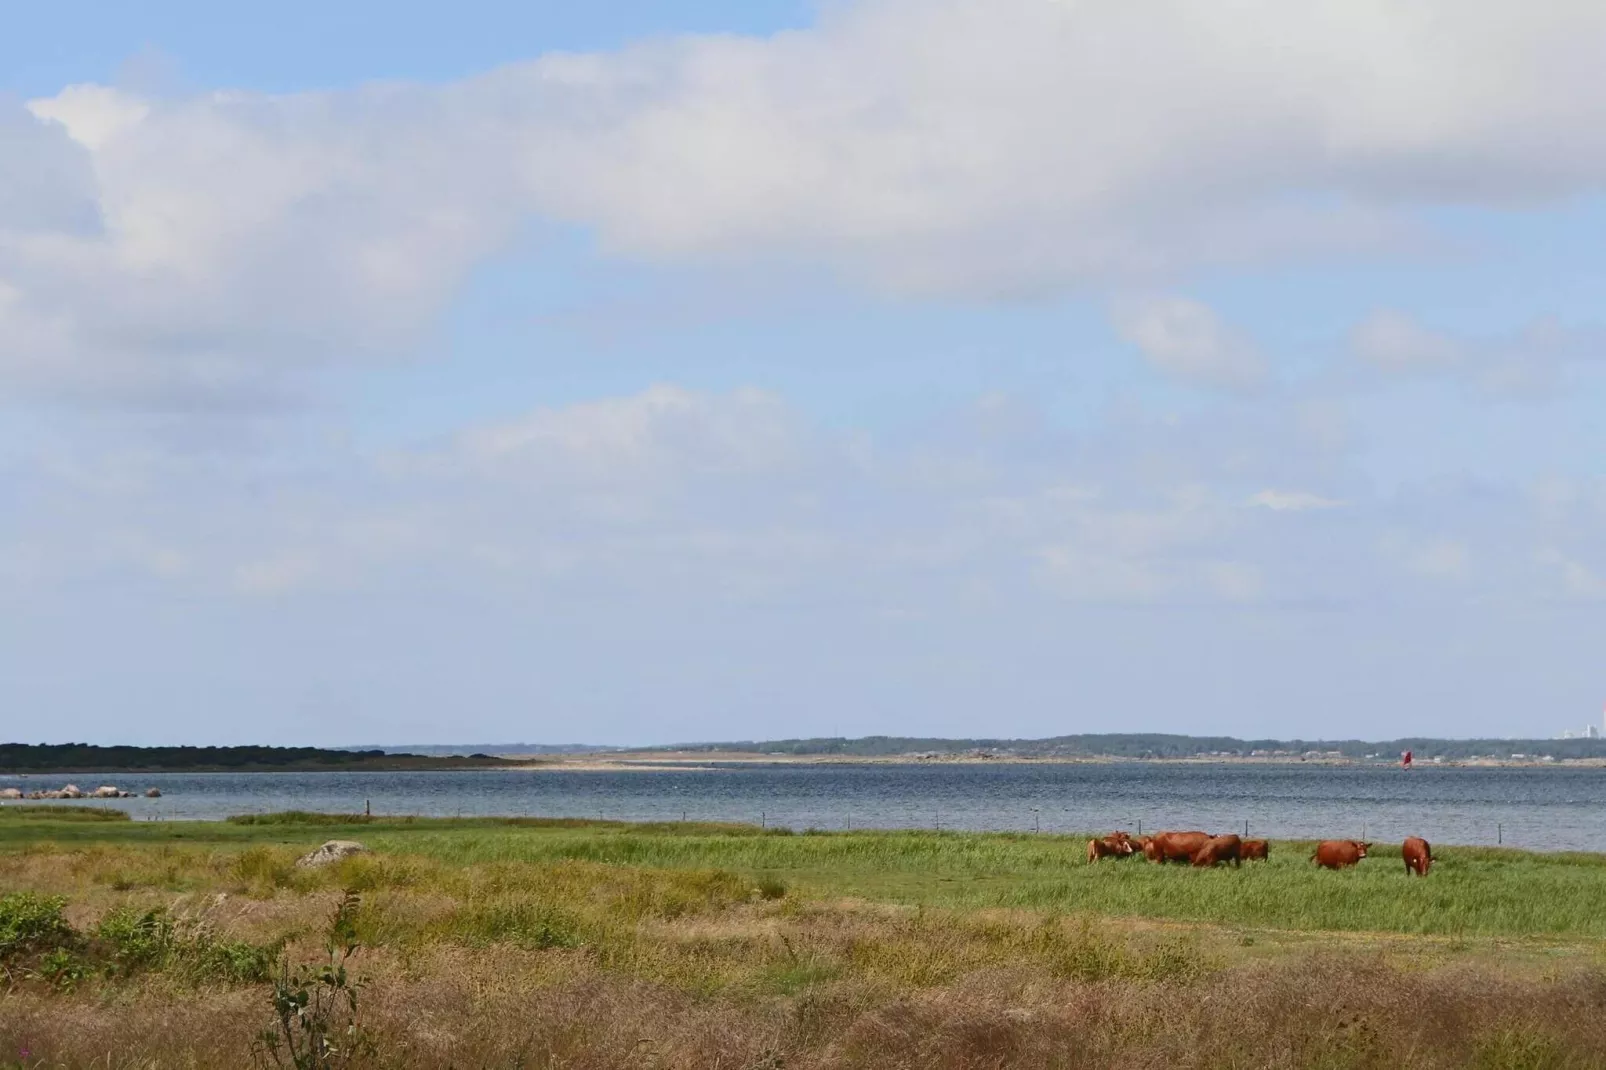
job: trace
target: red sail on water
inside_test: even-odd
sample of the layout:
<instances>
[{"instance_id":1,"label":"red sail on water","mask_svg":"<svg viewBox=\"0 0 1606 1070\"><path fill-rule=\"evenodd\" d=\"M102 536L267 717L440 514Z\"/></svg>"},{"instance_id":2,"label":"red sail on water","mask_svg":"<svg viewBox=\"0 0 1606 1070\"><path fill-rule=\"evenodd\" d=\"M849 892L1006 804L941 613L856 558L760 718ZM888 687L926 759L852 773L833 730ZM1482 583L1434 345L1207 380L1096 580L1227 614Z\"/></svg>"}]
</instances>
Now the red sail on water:
<instances>
[{"instance_id":1,"label":"red sail on water","mask_svg":"<svg viewBox=\"0 0 1606 1070\"><path fill-rule=\"evenodd\" d=\"M1408 768L1411 766L1413 758L1411 750L1407 750L1402 753L1401 763L1403 768Z\"/></svg>"}]
</instances>

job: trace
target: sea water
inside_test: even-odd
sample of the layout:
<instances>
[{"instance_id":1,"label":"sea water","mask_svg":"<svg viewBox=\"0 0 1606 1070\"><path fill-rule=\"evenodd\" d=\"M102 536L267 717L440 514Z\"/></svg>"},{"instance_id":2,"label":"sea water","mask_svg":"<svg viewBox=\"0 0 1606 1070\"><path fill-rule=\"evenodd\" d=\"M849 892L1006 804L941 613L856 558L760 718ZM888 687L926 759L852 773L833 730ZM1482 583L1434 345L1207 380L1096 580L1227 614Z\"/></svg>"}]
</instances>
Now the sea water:
<instances>
[{"instance_id":1,"label":"sea water","mask_svg":"<svg viewBox=\"0 0 1606 1070\"><path fill-rule=\"evenodd\" d=\"M157 786L163 797L73 803L126 809L138 820L210 819L291 809L383 815L576 817L636 821L729 821L804 829L929 828L1047 833L1178 828L1276 838L1363 838L1386 842L1417 834L1441 844L1503 844L1534 849L1606 851L1606 768L1423 767L1234 763L1102 762L1098 763L718 764L706 768L614 771L506 770L62 775L0 776L0 787L57 788L70 781L88 790L106 782L137 793Z\"/></svg>"}]
</instances>

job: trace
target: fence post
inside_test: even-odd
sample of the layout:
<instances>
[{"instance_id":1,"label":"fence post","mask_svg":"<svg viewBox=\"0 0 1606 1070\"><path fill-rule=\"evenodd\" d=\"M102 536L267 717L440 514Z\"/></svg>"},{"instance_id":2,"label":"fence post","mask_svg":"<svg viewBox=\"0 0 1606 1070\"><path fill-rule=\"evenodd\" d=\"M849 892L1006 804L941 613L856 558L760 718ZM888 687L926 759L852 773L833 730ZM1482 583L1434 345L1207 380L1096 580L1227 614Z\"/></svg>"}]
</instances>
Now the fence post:
<instances>
[{"instance_id":1,"label":"fence post","mask_svg":"<svg viewBox=\"0 0 1606 1070\"><path fill-rule=\"evenodd\" d=\"M1497 823L1497 845L1503 845L1503 823Z\"/></svg>"}]
</instances>

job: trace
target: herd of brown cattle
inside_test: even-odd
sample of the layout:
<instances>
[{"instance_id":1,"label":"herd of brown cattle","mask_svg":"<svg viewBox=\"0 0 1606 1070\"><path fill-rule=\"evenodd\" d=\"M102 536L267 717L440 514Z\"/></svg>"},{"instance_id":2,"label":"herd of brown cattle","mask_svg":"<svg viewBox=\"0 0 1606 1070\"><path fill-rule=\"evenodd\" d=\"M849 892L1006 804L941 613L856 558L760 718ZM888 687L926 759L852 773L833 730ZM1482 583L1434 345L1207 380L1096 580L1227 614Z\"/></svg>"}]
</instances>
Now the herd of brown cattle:
<instances>
[{"instance_id":1,"label":"herd of brown cattle","mask_svg":"<svg viewBox=\"0 0 1606 1070\"><path fill-rule=\"evenodd\" d=\"M1087 862L1093 863L1105 858L1121 858L1139 854L1152 862L1190 863L1196 867L1210 867L1229 862L1236 866L1244 861L1269 859L1269 841L1243 839L1236 835L1213 836L1199 831L1168 831L1134 840L1126 831L1116 831L1104 837L1090 840L1087 846ZM1310 860L1329 870L1347 868L1367 857L1371 843L1352 840L1329 840L1318 843ZM1402 844L1402 856L1408 874L1426 875L1433 858L1429 842L1418 837L1409 837Z\"/></svg>"}]
</instances>

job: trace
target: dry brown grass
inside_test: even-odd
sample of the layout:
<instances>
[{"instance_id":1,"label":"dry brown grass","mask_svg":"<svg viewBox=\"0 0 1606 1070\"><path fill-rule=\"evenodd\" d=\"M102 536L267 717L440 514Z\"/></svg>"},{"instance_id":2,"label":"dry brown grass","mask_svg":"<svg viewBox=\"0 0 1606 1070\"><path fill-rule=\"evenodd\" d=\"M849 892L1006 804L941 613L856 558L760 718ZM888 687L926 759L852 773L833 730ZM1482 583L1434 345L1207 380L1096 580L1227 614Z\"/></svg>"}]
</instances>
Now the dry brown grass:
<instances>
[{"instance_id":1,"label":"dry brown grass","mask_svg":"<svg viewBox=\"0 0 1606 1070\"><path fill-rule=\"evenodd\" d=\"M587 862L452 865L416 857L368 857L317 873L294 870L291 848L255 847L243 852L96 846L84 849L44 848L0 857L0 887L68 895L72 923L84 930L117 908L162 906L197 915L233 939L287 942L291 958L315 958L331 909L345 886L361 889L363 1016L377 1043L376 1067L671 1068L678 1070L841 1070L1170 1067L1197 1068L1606 1068L1606 976L1590 948L1515 954L1491 945L1463 948L1408 938L1277 941L1235 930L1012 910L935 910L767 893L753 879L718 870L668 870ZM198 987L158 971L122 979L91 976L66 993L35 978L0 992L0 1067L115 1069L249 1067L251 1039L270 1019L263 985Z\"/></svg>"},{"instance_id":2,"label":"dry brown grass","mask_svg":"<svg viewBox=\"0 0 1606 1070\"><path fill-rule=\"evenodd\" d=\"M719 1070L767 1067L973 1070L1022 1067L1412 1067L1597 1067L1606 1062L1606 986L1597 975L1511 981L1479 969L1404 972L1378 959L1341 956L1228 968L1200 983L1062 980L1038 969L1001 967L974 971L939 986L901 991L859 976L811 986L791 996L707 997L623 976L568 954L438 949L403 963L389 953L372 953L365 968L373 978L364 1015L380 1043L375 1065L399 1067L654 1067ZM28 1066L142 1068L250 1066L249 1041L264 1019L259 990L179 991L153 981L134 987L64 996L29 987L0 996L0 1051L31 1050Z\"/></svg>"}]
</instances>

